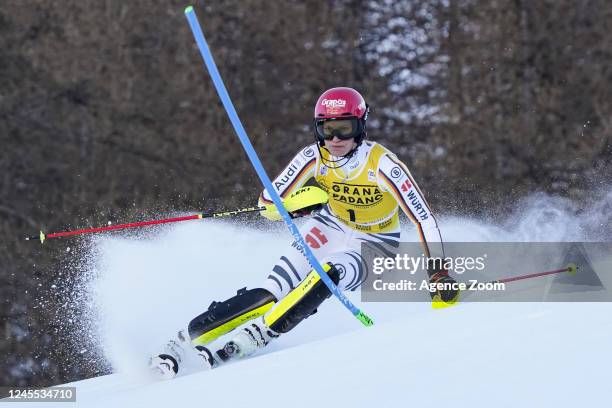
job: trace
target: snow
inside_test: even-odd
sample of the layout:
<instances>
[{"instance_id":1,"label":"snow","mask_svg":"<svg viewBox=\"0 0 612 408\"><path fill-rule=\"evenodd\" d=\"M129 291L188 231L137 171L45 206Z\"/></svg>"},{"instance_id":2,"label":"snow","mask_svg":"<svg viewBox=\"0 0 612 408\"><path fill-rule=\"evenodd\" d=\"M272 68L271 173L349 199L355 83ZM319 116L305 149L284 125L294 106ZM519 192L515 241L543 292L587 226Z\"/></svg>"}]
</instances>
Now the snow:
<instances>
[{"instance_id":1,"label":"snow","mask_svg":"<svg viewBox=\"0 0 612 408\"><path fill-rule=\"evenodd\" d=\"M175 224L140 236L120 237L100 236L92 243L85 290L89 293L88 322L73 340L77 351L99 350L99 364L112 364L114 374L68 384L77 387L77 407L139 406L152 407L198 405L216 407L250 407L288 405L295 407L332 406L370 407L375 406L461 406L480 407L553 406L557 407L596 404L609 398L607 369L612 365L612 355L608 347L612 338L612 302L552 303L463 303L451 308L434 311L429 303L361 303L358 292L347 295L377 323L366 329L333 298L324 303L316 314L252 358L227 365L212 371L201 371L194 361L182 368L179 377L169 382L152 377L145 367L147 358L214 300L224 300L240 288L257 286L290 241L290 234L281 226L271 232L215 219ZM540 197L525 203L517 213L498 225L456 216L441 218L441 228L447 240L477 241L482 240L521 241L531 237L551 237L555 240L586 240L580 231L598 223L593 219L579 221L557 201ZM597 272L604 285L609 288L612 259L595 262ZM408 226L402 235L405 240L417 241L416 233ZM552 277L540 278L542 287L550 283ZM75 403L54 404L74 407Z\"/></svg>"},{"instance_id":2,"label":"snow","mask_svg":"<svg viewBox=\"0 0 612 408\"><path fill-rule=\"evenodd\" d=\"M411 304L412 313L408 312L406 316L386 319L369 328L355 327L345 333L290 347L229 365L213 371L199 372L169 381L136 380L134 376L117 374L76 383L78 405L90 407L127 406L186 406L195 404L218 407L249 407L288 405L296 407L333 406L371 407L380 404L387 406L439 406L444 405L481 407L552 406L558 407L597 404L610 395L607 386L607 369L612 361L608 348L612 331L611 307L609 303L554 304L550 303L471 303L436 312L422 304ZM327 310L319 319L328 318L335 312L342 318L342 311ZM311 329L320 329L317 324L311 324Z\"/></svg>"}]
</instances>

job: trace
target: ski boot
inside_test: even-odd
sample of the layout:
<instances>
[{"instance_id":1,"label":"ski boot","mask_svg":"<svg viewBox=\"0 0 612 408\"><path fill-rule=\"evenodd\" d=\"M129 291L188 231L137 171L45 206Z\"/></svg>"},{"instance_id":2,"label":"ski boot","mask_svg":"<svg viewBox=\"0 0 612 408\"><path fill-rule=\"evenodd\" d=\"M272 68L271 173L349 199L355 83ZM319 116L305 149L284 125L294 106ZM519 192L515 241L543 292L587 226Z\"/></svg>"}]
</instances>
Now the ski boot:
<instances>
[{"instance_id":1,"label":"ski boot","mask_svg":"<svg viewBox=\"0 0 612 408\"><path fill-rule=\"evenodd\" d=\"M181 330L177 334L176 338L169 341L164 348L164 352L160 354L152 356L149 362L149 366L153 371L158 373L163 379L172 379L178 374L179 366L184 363L189 353L193 353L198 358L203 361L203 368L210 369L218 365L209 349L203 346L193 346L185 330Z\"/></svg>"},{"instance_id":2,"label":"ski boot","mask_svg":"<svg viewBox=\"0 0 612 408\"><path fill-rule=\"evenodd\" d=\"M221 361L225 362L234 357L242 358L247 357L266 346L281 334L290 331L299 323L316 312L319 305L326 299L330 297L331 293L315 271L311 271L303 281L284 298L280 301L265 315L254 320L243 328L221 349L216 352L217 356ZM323 267L335 284L339 282L339 271L332 265L326 263Z\"/></svg>"}]
</instances>

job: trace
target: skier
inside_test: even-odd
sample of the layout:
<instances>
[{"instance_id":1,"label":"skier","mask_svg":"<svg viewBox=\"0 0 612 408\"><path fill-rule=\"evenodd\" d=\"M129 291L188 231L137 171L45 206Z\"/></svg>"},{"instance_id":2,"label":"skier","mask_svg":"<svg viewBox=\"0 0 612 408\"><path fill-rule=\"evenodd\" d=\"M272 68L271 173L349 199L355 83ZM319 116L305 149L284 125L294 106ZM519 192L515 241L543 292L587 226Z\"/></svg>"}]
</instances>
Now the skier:
<instances>
[{"instance_id":1,"label":"skier","mask_svg":"<svg viewBox=\"0 0 612 408\"><path fill-rule=\"evenodd\" d=\"M360 286L367 273L360 251L362 242L398 246L400 237L399 208L410 218L417 228L426 257L444 257L442 238L434 215L406 166L391 152L380 144L366 140L366 124L369 108L361 94L352 88L340 87L327 90L318 98L314 113L314 131L317 142L302 149L273 181L274 188L283 199L295 193L312 178L329 194L329 202L321 208L301 210L299 216L311 212L311 219L300 228L300 232L330 278L341 290L354 291ZM250 355L316 312L317 307L332 294L308 262L295 240L280 258L260 287L239 290L235 296L222 302L213 302L208 310L193 319L186 330L179 331L177 337L169 342L164 353L153 357L149 364L166 378L172 378L177 374L181 361L192 348L210 369L234 356L243 357ZM427 271L431 283L455 283L447 271L430 263ZM457 301L459 293L453 290L443 290L431 295L435 301L450 305ZM207 347L213 341L248 322L217 352ZM273 205L270 196L265 189L259 197L259 205ZM270 209L261 213L272 221L281 219L277 211Z\"/></svg>"}]
</instances>

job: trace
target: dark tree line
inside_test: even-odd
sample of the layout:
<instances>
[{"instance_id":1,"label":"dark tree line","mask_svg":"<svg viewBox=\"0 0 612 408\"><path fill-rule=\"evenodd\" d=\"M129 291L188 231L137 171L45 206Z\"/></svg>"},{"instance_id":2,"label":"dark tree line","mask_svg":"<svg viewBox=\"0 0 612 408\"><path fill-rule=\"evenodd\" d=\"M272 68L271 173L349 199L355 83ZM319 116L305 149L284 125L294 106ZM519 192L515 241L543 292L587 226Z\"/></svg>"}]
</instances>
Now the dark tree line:
<instances>
[{"instance_id":1,"label":"dark tree line","mask_svg":"<svg viewBox=\"0 0 612 408\"><path fill-rule=\"evenodd\" d=\"M342 84L360 89L372 107L368 135L392 149L409 165L435 210L473 215L502 213L516 198L540 190L584 202L598 184L609 182L612 171L612 86L612 3L605 0L487 0L374 0L292 1L228 1L194 2L206 35L236 107L269 173L277 173L298 148L312 141L310 125L314 101L324 89ZM41 229L49 231L150 217L164 211L230 207L252 203L261 188L207 76L183 14L184 1L79 1L7 0L0 2L0 258L0 316L2 324L0 384L15 385L59 383L99 373L72 354L57 316L69 296L76 269L66 262L65 245L38 246L18 240ZM55 292L48 289L59 281L66 287Z\"/></svg>"}]
</instances>

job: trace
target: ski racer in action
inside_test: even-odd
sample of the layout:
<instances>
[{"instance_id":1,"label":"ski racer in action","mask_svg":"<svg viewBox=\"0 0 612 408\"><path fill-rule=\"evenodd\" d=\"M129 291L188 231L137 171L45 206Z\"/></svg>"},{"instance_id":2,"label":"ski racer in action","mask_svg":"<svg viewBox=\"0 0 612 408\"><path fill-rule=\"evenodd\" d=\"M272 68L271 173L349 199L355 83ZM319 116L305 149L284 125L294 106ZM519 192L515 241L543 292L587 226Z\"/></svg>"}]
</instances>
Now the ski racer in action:
<instances>
[{"instance_id":1,"label":"ski racer in action","mask_svg":"<svg viewBox=\"0 0 612 408\"><path fill-rule=\"evenodd\" d=\"M318 98L314 113L315 143L302 149L272 183L282 199L301 192L301 188L312 178L328 193L329 200L326 205L311 212L311 218L300 228L300 232L331 279L342 290L355 291L368 274L360 252L362 242L398 247L400 238L399 208L416 224L425 256L444 258L442 238L434 215L406 166L391 152L380 144L366 140L366 124L369 108L361 94L351 88L341 87L327 90ZM304 319L315 313L317 308L331 293L310 265L295 240L280 258L260 287L239 290L235 296L222 302L213 302L208 310L193 319L186 330L179 331L177 337L168 343L164 353L153 357L149 365L165 378L173 378L177 373L182 360L192 348L210 369L233 357L245 357L266 346L269 342L292 329ZM427 271L431 283L455 283L447 271L430 263ZM460 295L457 290L441 290L432 294L433 301L452 306ZM271 206L261 214L272 220L281 220L267 191L263 191L259 198L259 205ZM213 341L239 327L232 339L217 351L209 347ZM312 206L293 214L301 216L313 210Z\"/></svg>"}]
</instances>

